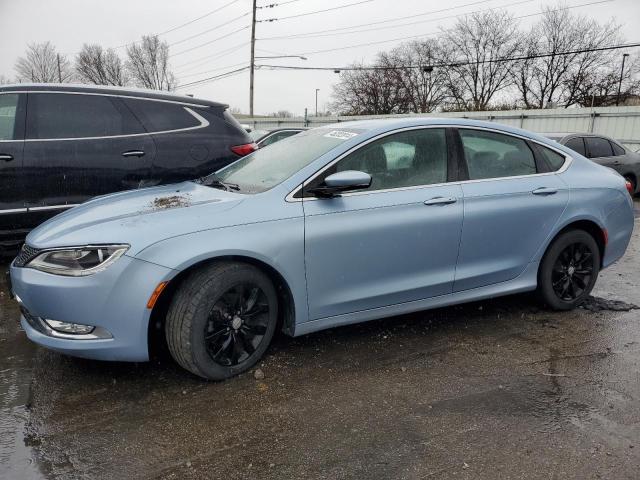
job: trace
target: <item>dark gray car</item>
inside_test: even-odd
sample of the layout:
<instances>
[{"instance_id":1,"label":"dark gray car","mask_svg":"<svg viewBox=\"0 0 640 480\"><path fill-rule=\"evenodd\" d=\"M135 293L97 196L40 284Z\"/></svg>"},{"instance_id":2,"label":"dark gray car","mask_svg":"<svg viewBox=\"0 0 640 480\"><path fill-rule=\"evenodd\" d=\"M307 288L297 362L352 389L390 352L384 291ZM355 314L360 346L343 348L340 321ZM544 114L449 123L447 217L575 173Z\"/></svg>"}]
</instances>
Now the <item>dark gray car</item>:
<instances>
[{"instance_id":1,"label":"dark gray car","mask_svg":"<svg viewBox=\"0 0 640 480\"><path fill-rule=\"evenodd\" d=\"M614 139L599 134L577 133L545 133L544 135L553 140L568 147L584 156L601 165L609 167L615 170L631 182L634 194L639 193L640 186L638 179L640 179L640 154L631 151Z\"/></svg>"}]
</instances>

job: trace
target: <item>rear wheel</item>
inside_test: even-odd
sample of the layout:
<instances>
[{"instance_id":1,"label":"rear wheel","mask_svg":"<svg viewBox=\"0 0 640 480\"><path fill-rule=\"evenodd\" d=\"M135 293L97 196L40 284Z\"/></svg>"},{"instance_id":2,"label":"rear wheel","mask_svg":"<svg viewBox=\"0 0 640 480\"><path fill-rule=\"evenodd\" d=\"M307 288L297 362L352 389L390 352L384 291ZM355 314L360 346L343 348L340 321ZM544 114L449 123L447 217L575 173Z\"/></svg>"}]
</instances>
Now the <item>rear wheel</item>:
<instances>
[{"instance_id":1,"label":"rear wheel","mask_svg":"<svg viewBox=\"0 0 640 480\"><path fill-rule=\"evenodd\" d=\"M201 377L214 380L222 380L245 371L252 367L264 354L275 332L278 312L277 294L272 282L263 272L251 265L240 263L218 263L195 272L185 280L177 292L168 311L166 325L166 338L172 356L182 367Z\"/></svg>"},{"instance_id":2,"label":"rear wheel","mask_svg":"<svg viewBox=\"0 0 640 480\"><path fill-rule=\"evenodd\" d=\"M596 282L600 265L600 253L597 243L590 234L582 230L570 230L557 237L548 249L541 263L538 278L538 291L543 301L552 308L558 310L569 310L578 306L587 298Z\"/></svg>"}]
</instances>

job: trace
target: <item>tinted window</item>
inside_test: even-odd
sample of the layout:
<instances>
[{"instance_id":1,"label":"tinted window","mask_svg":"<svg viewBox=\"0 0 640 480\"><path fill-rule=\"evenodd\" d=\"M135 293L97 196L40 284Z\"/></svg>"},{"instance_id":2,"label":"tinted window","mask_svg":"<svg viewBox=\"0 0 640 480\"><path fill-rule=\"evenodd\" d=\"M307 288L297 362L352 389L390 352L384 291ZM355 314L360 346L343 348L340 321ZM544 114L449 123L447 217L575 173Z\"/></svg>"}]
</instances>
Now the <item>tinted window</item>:
<instances>
[{"instance_id":1,"label":"tinted window","mask_svg":"<svg viewBox=\"0 0 640 480\"><path fill-rule=\"evenodd\" d=\"M96 95L68 94L36 94L29 94L27 129L27 138L43 139L70 138L103 137L127 134L141 133L141 128L119 102L112 97Z\"/></svg>"},{"instance_id":2,"label":"tinted window","mask_svg":"<svg viewBox=\"0 0 640 480\"><path fill-rule=\"evenodd\" d=\"M564 164L565 160L566 160L564 156L548 148L541 145L537 145L538 150L544 158L552 171L556 171L560 169Z\"/></svg>"},{"instance_id":3,"label":"tinted window","mask_svg":"<svg viewBox=\"0 0 640 480\"><path fill-rule=\"evenodd\" d=\"M568 140L565 144L565 146L571 149L584 156L586 156L586 152L583 138L581 137L575 137L577 138L572 138Z\"/></svg>"},{"instance_id":4,"label":"tinted window","mask_svg":"<svg viewBox=\"0 0 640 480\"><path fill-rule=\"evenodd\" d=\"M185 109L183 105L166 102L155 101L151 100L126 99L126 102L146 127L148 131L158 132L163 131L176 130L198 126L202 123Z\"/></svg>"},{"instance_id":5,"label":"tinted window","mask_svg":"<svg viewBox=\"0 0 640 480\"><path fill-rule=\"evenodd\" d=\"M372 184L368 190L379 190L433 184L447 182L447 149L445 129L423 129L407 131L390 135L366 145L343 159L323 175L323 178L333 173L348 170L364 171L372 176Z\"/></svg>"},{"instance_id":6,"label":"tinted window","mask_svg":"<svg viewBox=\"0 0 640 480\"><path fill-rule=\"evenodd\" d=\"M19 94L4 94L0 96L0 140L13 140L15 137L15 123Z\"/></svg>"},{"instance_id":7,"label":"tinted window","mask_svg":"<svg viewBox=\"0 0 640 480\"><path fill-rule=\"evenodd\" d=\"M586 144L589 154L589 158L606 157L613 156L613 151L611 145L608 140L600 137L586 137L585 140Z\"/></svg>"},{"instance_id":8,"label":"tinted window","mask_svg":"<svg viewBox=\"0 0 640 480\"><path fill-rule=\"evenodd\" d=\"M615 156L625 155L626 153L626 151L621 146L614 142L610 142L613 149L614 155Z\"/></svg>"},{"instance_id":9,"label":"tinted window","mask_svg":"<svg viewBox=\"0 0 640 480\"><path fill-rule=\"evenodd\" d=\"M346 127L340 130L335 130L327 128L316 128L290 137L244 157L205 179L204 183L219 180L238 185L242 193L258 193L269 189L280 183L321 156L342 143L358 135L363 131Z\"/></svg>"},{"instance_id":10,"label":"tinted window","mask_svg":"<svg viewBox=\"0 0 640 480\"><path fill-rule=\"evenodd\" d=\"M479 130L466 130L459 130L462 141L470 179L483 179L535 174L537 170L533 153L524 140L506 135Z\"/></svg>"}]
</instances>

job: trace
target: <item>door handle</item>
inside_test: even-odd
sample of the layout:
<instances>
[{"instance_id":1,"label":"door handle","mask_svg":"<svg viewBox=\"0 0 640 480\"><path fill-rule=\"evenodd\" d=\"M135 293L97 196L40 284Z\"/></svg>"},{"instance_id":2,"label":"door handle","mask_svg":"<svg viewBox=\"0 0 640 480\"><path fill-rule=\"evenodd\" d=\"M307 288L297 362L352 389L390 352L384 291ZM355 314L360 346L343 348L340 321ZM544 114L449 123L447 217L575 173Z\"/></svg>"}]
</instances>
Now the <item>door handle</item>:
<instances>
[{"instance_id":1,"label":"door handle","mask_svg":"<svg viewBox=\"0 0 640 480\"><path fill-rule=\"evenodd\" d=\"M452 204L457 202L457 198L455 197L434 197L434 198L424 201L424 205L430 206L439 205L445 205Z\"/></svg>"},{"instance_id":2,"label":"door handle","mask_svg":"<svg viewBox=\"0 0 640 480\"><path fill-rule=\"evenodd\" d=\"M542 187L536 189L532 191L532 194L537 195L551 195L556 194L558 190L553 188Z\"/></svg>"},{"instance_id":3,"label":"door handle","mask_svg":"<svg viewBox=\"0 0 640 480\"><path fill-rule=\"evenodd\" d=\"M8 162L14 160L14 158L12 155L8 154L0 154L0 160Z\"/></svg>"},{"instance_id":4,"label":"door handle","mask_svg":"<svg viewBox=\"0 0 640 480\"><path fill-rule=\"evenodd\" d=\"M125 157L137 157L139 158L145 155L145 152L141 150L129 150L131 151L126 151L122 153L122 156Z\"/></svg>"}]
</instances>

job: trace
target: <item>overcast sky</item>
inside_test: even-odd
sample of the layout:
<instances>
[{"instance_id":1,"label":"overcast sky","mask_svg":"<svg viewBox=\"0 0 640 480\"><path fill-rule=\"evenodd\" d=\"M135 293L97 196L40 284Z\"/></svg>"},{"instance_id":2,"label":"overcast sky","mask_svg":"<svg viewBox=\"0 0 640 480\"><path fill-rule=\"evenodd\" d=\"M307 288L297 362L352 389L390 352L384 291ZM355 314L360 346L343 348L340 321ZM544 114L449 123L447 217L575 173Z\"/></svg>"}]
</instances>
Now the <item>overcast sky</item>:
<instances>
[{"instance_id":1,"label":"overcast sky","mask_svg":"<svg viewBox=\"0 0 640 480\"><path fill-rule=\"evenodd\" d=\"M13 79L15 61L23 52L28 43L50 41L64 54L72 58L85 42L115 47L137 40L141 35L164 32L230 3L218 12L162 35L171 46L171 63L181 85L246 66L249 62L250 20L251 0L145 0L0 0L0 74ZM432 34L451 26L457 16L481 9L505 9L517 17L539 13L543 5L557 5L557 0L370 0L350 7L322 13L256 24L257 56L302 55L308 59L268 59L255 62L281 65L344 66L356 61L370 62L378 51L391 48L401 42L398 38ZM306 106L311 114L315 107L315 89L319 88L319 107L322 111L331 100L331 87L339 76L332 72L280 71L257 70L255 87L255 110L258 115L285 109L301 115ZM604 21L614 19L622 25L622 32L628 42L640 42L640 0L615 0L605 3L574 8L574 12ZM196 96L224 102L247 113L249 74L245 71L232 77L180 90ZM258 6L279 3L283 5L258 10L258 19L281 18L361 2L361 0L258 0ZM359 32L323 34L305 38L268 39L268 38L350 27L393 19L407 17L403 20L356 28ZM598 0L566 0L566 6L583 5ZM540 17L532 16L518 20L525 28ZM378 44L366 46L356 46L373 42ZM119 47L118 52L124 55L125 49ZM640 55L640 48L633 53Z\"/></svg>"}]
</instances>

